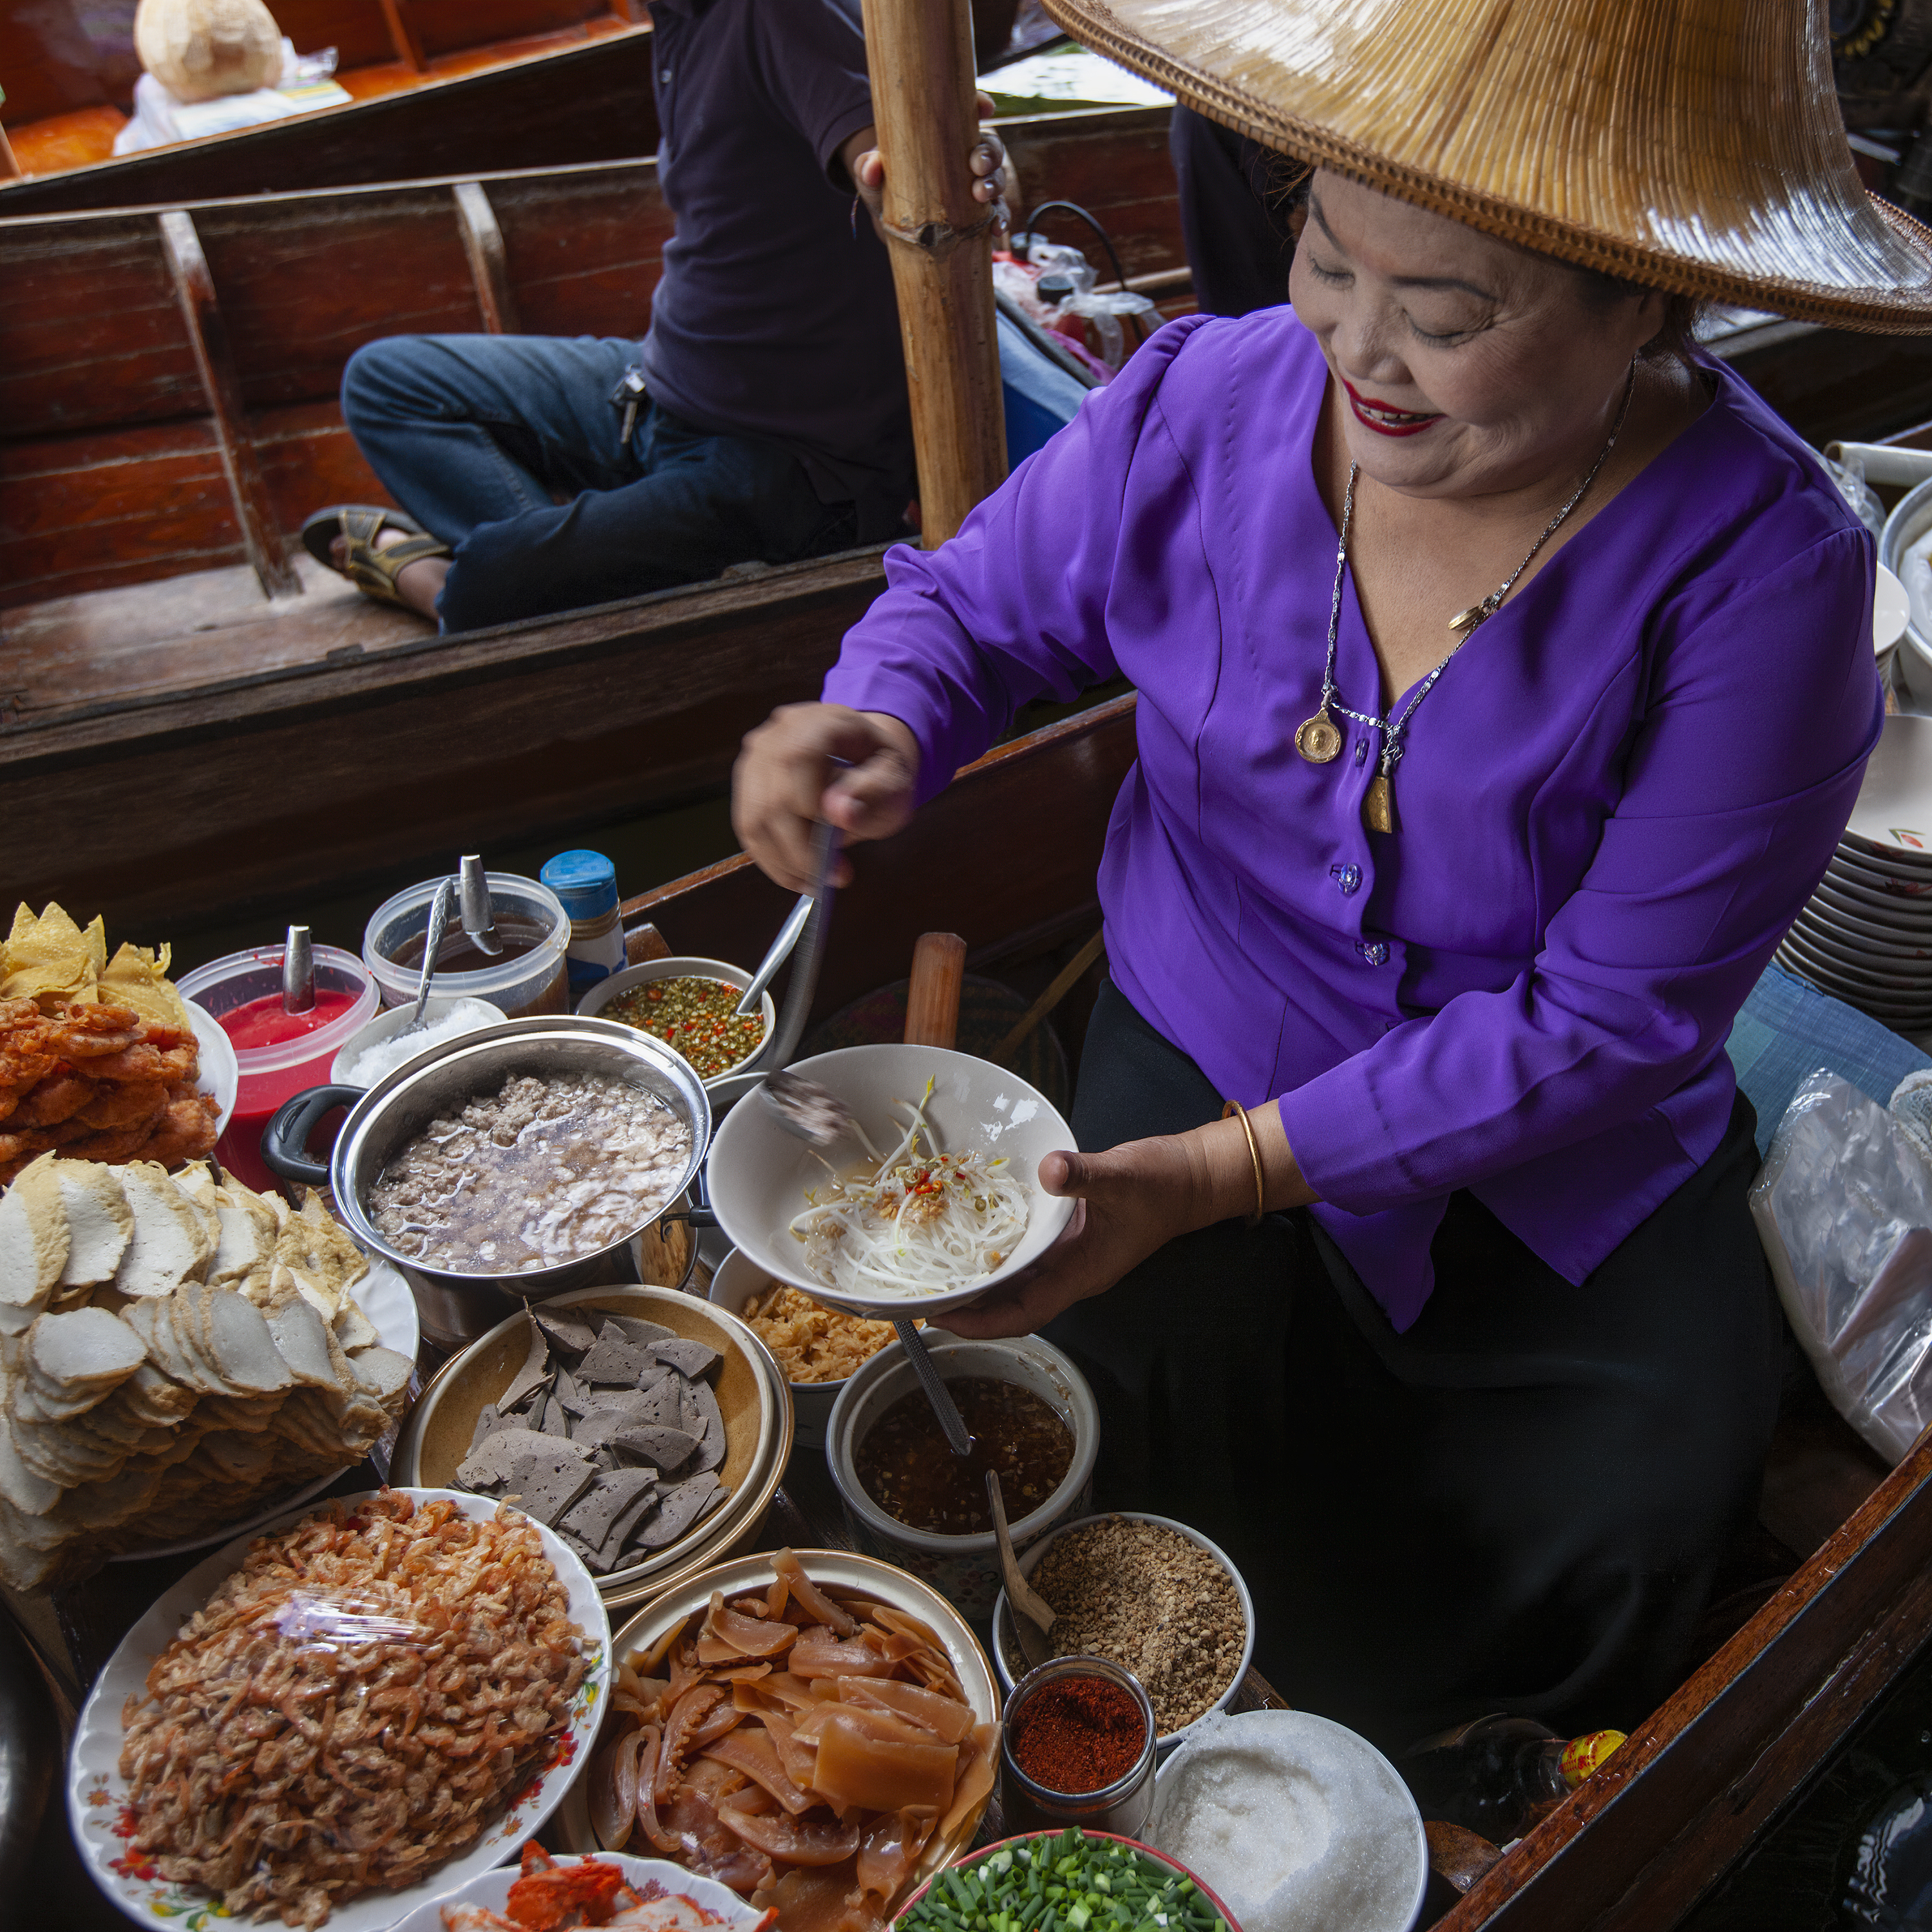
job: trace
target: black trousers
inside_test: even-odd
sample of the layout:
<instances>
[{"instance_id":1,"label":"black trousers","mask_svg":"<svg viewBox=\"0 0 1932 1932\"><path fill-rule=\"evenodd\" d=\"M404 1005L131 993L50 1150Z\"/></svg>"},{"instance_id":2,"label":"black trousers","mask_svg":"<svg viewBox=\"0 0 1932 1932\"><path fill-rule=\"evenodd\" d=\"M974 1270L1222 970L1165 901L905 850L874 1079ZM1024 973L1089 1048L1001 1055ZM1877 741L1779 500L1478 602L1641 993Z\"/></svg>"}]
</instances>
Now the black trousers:
<instances>
[{"instance_id":1,"label":"black trousers","mask_svg":"<svg viewBox=\"0 0 1932 1932\"><path fill-rule=\"evenodd\" d=\"M1432 1249L1437 1286L1416 1324L1398 1335L1335 1246L1305 1212L1222 1224L1168 1244L1106 1294L1066 1312L1046 1332L1075 1357L1093 1384L1102 1416L1097 1506L1148 1510L1190 1524L1216 1540L1240 1569L1256 1600L1258 1665L1289 1702L1350 1725L1392 1750L1430 1731L1491 1710L1537 1717L1562 1733L1635 1724L1673 1686L1721 1556L1753 1519L1779 1389L1779 1313L1745 1196L1757 1166L1750 1108L1740 1096L1724 1141L1712 1158L1576 1288L1538 1258L1468 1194L1454 1196ZM1217 1117L1222 1101L1193 1062L1158 1035L1110 983L1096 1007L1083 1054L1073 1124L1083 1150L1190 1128Z\"/></svg>"}]
</instances>

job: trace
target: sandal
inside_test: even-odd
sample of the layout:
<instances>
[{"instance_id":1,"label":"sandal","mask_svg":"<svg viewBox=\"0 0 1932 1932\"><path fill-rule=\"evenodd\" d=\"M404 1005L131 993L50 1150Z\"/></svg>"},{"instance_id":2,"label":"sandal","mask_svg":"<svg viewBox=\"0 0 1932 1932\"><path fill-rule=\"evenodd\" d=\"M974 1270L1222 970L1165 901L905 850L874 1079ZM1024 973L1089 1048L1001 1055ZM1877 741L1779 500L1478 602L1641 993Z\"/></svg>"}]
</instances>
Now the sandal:
<instances>
[{"instance_id":1,"label":"sandal","mask_svg":"<svg viewBox=\"0 0 1932 1932\"><path fill-rule=\"evenodd\" d=\"M307 518L300 532L305 547L317 561L352 581L364 595L377 602L411 609L396 585L398 572L410 563L426 558L451 556L451 547L423 531L422 526L402 512L370 506L332 506ZM375 539L386 526L408 532L404 542L379 549ZM346 538L346 562L339 566L332 554L332 544L338 536Z\"/></svg>"}]
</instances>

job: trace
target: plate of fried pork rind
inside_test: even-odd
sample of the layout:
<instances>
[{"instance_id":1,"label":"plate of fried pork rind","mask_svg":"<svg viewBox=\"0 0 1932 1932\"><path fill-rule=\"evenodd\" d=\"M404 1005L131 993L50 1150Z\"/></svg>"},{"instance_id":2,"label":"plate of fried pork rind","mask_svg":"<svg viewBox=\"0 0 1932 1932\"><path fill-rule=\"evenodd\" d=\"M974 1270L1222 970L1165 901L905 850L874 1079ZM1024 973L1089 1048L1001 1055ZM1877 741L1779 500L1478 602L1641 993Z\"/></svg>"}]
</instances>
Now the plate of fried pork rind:
<instances>
[{"instance_id":1,"label":"plate of fried pork rind","mask_svg":"<svg viewBox=\"0 0 1932 1932\"><path fill-rule=\"evenodd\" d=\"M112 1166L44 1154L0 1195L0 1581L26 1591L76 1580L116 1557L147 1556L213 1545L305 1500L365 1456L400 1416L418 1336L412 1297L392 1270L376 1274L313 1193L299 1210L197 1164L174 1176L153 1162Z\"/></svg>"},{"instance_id":2,"label":"plate of fried pork rind","mask_svg":"<svg viewBox=\"0 0 1932 1932\"><path fill-rule=\"evenodd\" d=\"M386 1490L323 1504L229 1546L196 1566L136 1623L98 1678L77 1725L68 1786L71 1825L90 1871L115 1904L145 1924L209 1911L337 1932L380 1932L508 1858L544 1822L580 1769L603 1714L609 1671L608 1622L589 1573L554 1534L512 1508L446 1490Z\"/></svg>"},{"instance_id":3,"label":"plate of fried pork rind","mask_svg":"<svg viewBox=\"0 0 1932 1932\"><path fill-rule=\"evenodd\" d=\"M220 1127L220 1077L210 1082L194 1017L166 976L170 953L123 944L110 959L101 919L82 929L56 904L36 916L22 904L0 947L0 1185L9 1182L38 1155L57 1148L68 1157L116 1162L140 1158L172 1167L210 1153ZM232 1061L225 1044L212 1048L212 1054Z\"/></svg>"}]
</instances>

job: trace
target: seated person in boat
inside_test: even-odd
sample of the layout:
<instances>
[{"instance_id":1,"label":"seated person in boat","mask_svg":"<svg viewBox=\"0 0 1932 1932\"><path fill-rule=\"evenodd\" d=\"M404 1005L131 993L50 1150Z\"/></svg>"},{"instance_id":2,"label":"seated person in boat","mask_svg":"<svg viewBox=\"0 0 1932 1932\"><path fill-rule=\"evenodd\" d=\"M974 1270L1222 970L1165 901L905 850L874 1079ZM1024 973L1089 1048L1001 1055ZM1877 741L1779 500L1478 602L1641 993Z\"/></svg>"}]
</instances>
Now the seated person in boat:
<instances>
[{"instance_id":1,"label":"seated person in boat","mask_svg":"<svg viewBox=\"0 0 1932 1932\"><path fill-rule=\"evenodd\" d=\"M916 484L901 337L886 248L860 202L876 212L882 186L858 0L653 0L659 183L675 218L644 340L470 334L388 338L358 350L344 371L342 410L361 450L404 512L338 506L310 517L302 533L310 550L378 598L408 604L452 632L576 608L714 577L736 561L789 562L901 535ZM1000 192L1000 150L988 134L972 155L977 198L991 206Z\"/></svg>"},{"instance_id":2,"label":"seated person in boat","mask_svg":"<svg viewBox=\"0 0 1932 1932\"><path fill-rule=\"evenodd\" d=\"M745 848L784 886L808 884L813 820L879 838L998 739L1019 705L1124 675L1138 688L1138 759L1115 805L1099 886L1110 970L1081 1058L1071 1150L1040 1163L1042 1185L1082 1202L1066 1237L1022 1286L946 1316L968 1336L1043 1330L1082 1363L1103 1412L1098 1502L1179 1518L1227 1547L1258 1600L1260 1666L1286 1697L1394 1745L1486 1711L1532 1714L1564 1733L1634 1722L1676 1681L1720 1556L1752 1521L1779 1388L1780 1316L1746 1200L1758 1160L1724 1044L1733 1017L1827 864L1882 722L1870 640L1874 546L1796 436L1692 338L1690 292L1898 333L1932 332L1932 253L1881 218L1856 184L1808 14L1750 40L1654 15L1558 1L1492 40L1421 4L1060 0L1102 44L1213 113L1235 95L1270 144L1314 164L1288 308L1173 322L936 552L900 548L815 704L784 708L747 741L734 808ZM1362 62L1376 47L1462 76L1467 120L1376 121ZM1744 152L1726 178L1655 131L1696 122L1691 46L1725 48Z\"/></svg>"}]
</instances>

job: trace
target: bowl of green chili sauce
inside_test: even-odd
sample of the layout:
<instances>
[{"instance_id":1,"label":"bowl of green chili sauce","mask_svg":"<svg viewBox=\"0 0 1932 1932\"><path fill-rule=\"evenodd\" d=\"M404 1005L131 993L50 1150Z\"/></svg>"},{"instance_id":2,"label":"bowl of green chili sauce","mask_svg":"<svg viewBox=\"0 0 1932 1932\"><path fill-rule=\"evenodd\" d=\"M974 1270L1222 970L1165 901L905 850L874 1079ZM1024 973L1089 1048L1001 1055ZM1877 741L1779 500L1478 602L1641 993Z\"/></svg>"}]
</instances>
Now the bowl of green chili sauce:
<instances>
[{"instance_id":1,"label":"bowl of green chili sauce","mask_svg":"<svg viewBox=\"0 0 1932 1932\"><path fill-rule=\"evenodd\" d=\"M1216 1894L1174 1860L1133 1839L1070 1828L1007 1838L938 1874L915 1894L894 1921L894 1932L1142 1932L1150 1925L1172 1932L1240 1932L1237 1923Z\"/></svg>"},{"instance_id":2,"label":"bowl of green chili sauce","mask_svg":"<svg viewBox=\"0 0 1932 1932\"><path fill-rule=\"evenodd\" d=\"M734 1011L752 978L748 972L727 962L695 957L670 957L621 969L591 988L578 1004L577 1012L629 1024L668 1045L688 1061L701 1079L708 1082L741 1070L759 1053L770 1034L776 1017L774 1001L767 992L754 1012L740 1018Z\"/></svg>"}]
</instances>

